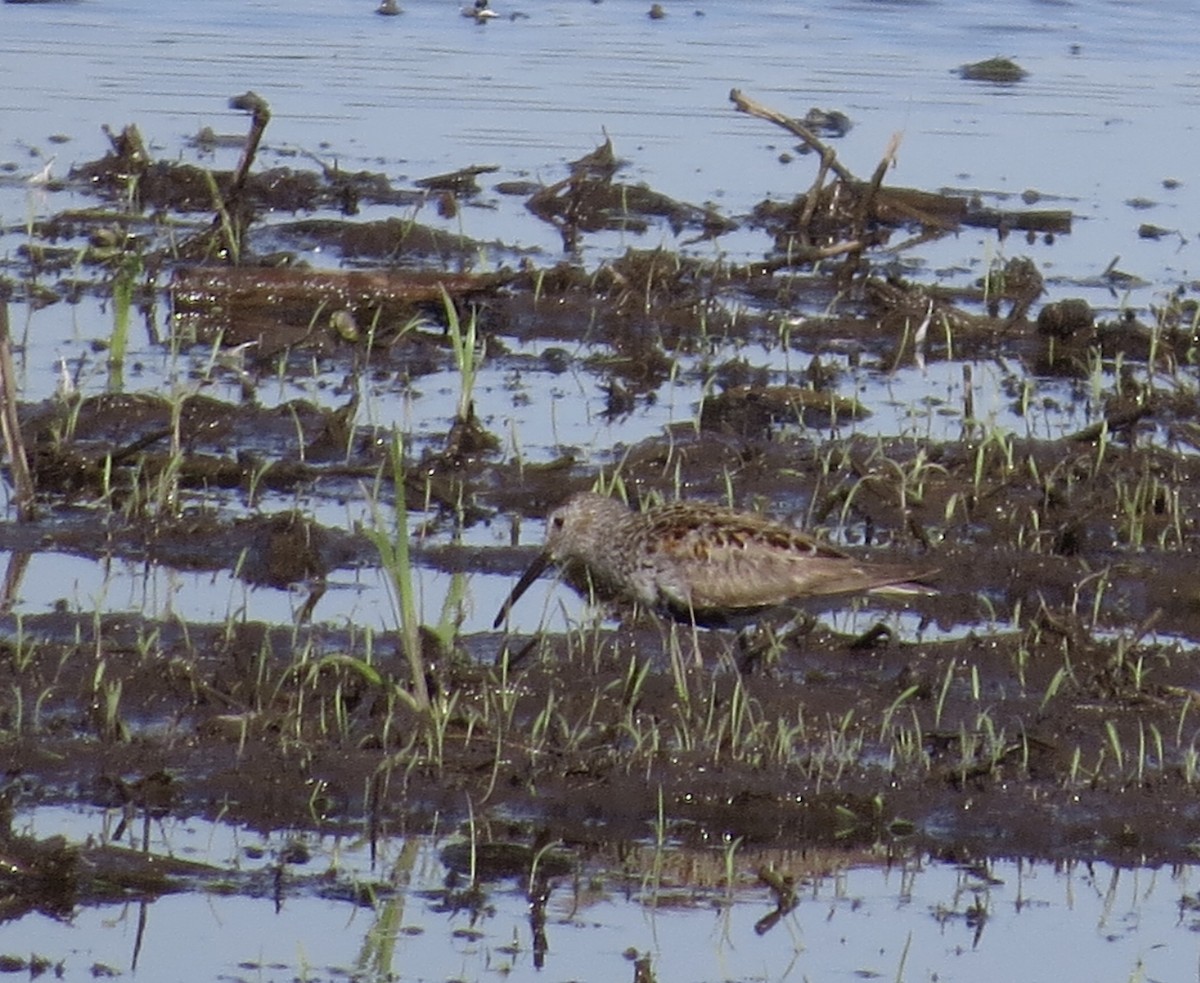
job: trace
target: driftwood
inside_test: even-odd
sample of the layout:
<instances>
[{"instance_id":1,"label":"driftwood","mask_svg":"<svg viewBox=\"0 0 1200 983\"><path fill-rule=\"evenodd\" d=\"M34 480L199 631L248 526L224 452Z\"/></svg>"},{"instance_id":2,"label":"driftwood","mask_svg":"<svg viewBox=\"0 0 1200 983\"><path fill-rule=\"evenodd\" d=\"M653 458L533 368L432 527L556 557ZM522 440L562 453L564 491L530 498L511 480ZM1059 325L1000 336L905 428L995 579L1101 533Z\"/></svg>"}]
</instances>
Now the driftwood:
<instances>
[{"instance_id":1,"label":"driftwood","mask_svg":"<svg viewBox=\"0 0 1200 983\"><path fill-rule=\"evenodd\" d=\"M850 171L836 159L836 153L800 121L771 109L743 95L739 89L733 89L730 93L730 99L741 112L775 123L799 138L813 150L821 155L823 165L844 181L850 183L862 183Z\"/></svg>"},{"instance_id":2,"label":"driftwood","mask_svg":"<svg viewBox=\"0 0 1200 983\"><path fill-rule=\"evenodd\" d=\"M984 208L965 195L886 187L882 182L899 149L899 136L894 136L869 181L863 181L838 160L834 150L801 121L764 106L735 89L729 95L738 110L784 128L820 156L818 172L810 188L791 205L771 208L771 216L785 226L776 232L780 251L787 254L789 263L805 263L843 254L852 263L866 247L885 238L889 228L918 224L925 230L924 238L956 231L964 226L1051 233L1063 233L1071 230L1072 214L1066 210L1005 210ZM829 173L837 179L831 184L826 184Z\"/></svg>"}]
</instances>

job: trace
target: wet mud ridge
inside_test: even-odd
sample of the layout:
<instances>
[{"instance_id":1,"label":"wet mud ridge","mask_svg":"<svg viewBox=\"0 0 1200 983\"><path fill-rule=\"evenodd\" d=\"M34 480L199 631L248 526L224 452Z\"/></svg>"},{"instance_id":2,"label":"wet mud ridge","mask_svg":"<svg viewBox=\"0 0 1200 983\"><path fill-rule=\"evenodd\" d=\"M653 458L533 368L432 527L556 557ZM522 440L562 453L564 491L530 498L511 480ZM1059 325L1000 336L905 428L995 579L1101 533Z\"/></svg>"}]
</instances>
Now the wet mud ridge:
<instances>
[{"instance_id":1,"label":"wet mud ridge","mask_svg":"<svg viewBox=\"0 0 1200 983\"><path fill-rule=\"evenodd\" d=\"M838 157L826 116L795 119L734 92L731 107L786 131L812 163L809 187L735 217L628 182L609 140L572 163L557 182L532 184L474 165L398 188L383 174L344 172L326 163L256 169L271 109L251 92L233 102L252 121L236 167L222 172L152 154L135 125L110 133L111 151L46 190L86 201L5 233L3 351L5 460L14 503L0 533L5 555L0 716L9 784L5 802L92 802L142 815L203 812L266 827L309 824L412 828L472 810L506 816L563 844L641 836L661 807L679 841L860 845L942 852L1176 860L1190 858L1200 827L1196 645L1199 640L1197 305L1191 284L1167 284L1154 307L1101 309L1080 295L1098 284L1061 278L1049 286L1020 244L1079 234L1070 211L888 184L897 144L861 179ZM464 631L474 576L511 585L540 549L517 531L594 485L639 507L678 498L731 505L803 526L851 557L937 572L936 588L893 605L819 598L712 631L618 602L608 617L552 631L519 620ZM19 611L25 568L44 554L226 574L258 591L299 596L294 624L265 624L244 607L219 623L107 610ZM24 401L13 365L23 350L16 312L99 297L113 316L95 353L105 391L84 392L70 364L53 399ZM529 441L476 411L478 377L491 370L549 416L561 376L618 438L605 447ZM967 282L945 282L904 261L965 228L990 229L1005 249ZM379 632L322 617L332 583L379 570L395 604L392 628ZM453 232L461 210L517 202L514 222L547 223L562 243L556 255ZM435 624L419 622L413 571L437 571L450 586ZM638 431L668 383L695 387L684 419ZM184 371L156 380L128 354L133 329ZM881 420L879 396L899 379L934 377L918 400L892 400L895 424ZM725 236L756 237L760 255L734 262L719 249ZM313 397L263 400L268 385L303 378ZM329 505L367 502L368 522L334 523ZM423 390L449 381L452 410L425 410ZM592 260L588 242L616 231L627 245ZM411 406L404 427L377 421L387 400ZM1098 286L1128 284L1114 263Z\"/></svg>"}]
</instances>

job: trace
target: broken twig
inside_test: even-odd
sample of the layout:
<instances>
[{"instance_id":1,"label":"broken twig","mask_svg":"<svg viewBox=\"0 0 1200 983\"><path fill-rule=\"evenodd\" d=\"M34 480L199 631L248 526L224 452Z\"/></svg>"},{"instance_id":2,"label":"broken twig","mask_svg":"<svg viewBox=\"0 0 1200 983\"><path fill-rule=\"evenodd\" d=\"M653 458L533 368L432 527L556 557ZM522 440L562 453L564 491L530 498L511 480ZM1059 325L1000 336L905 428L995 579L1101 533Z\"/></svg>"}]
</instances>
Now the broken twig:
<instances>
[{"instance_id":1,"label":"broken twig","mask_svg":"<svg viewBox=\"0 0 1200 983\"><path fill-rule=\"evenodd\" d=\"M769 108L743 95L739 89L732 89L729 97L739 111L775 123L799 138L809 147L822 155L822 161L844 182L859 183L858 179L836 159L836 152L817 137L809 128L799 121Z\"/></svg>"}]
</instances>

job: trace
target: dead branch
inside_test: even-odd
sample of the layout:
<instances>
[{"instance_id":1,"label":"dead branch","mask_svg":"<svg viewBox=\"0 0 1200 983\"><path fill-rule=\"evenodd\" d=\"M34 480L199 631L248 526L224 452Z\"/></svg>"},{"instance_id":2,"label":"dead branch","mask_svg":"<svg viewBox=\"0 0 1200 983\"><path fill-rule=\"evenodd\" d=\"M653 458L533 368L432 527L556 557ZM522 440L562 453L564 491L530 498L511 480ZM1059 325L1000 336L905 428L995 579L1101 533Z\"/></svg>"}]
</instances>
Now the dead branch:
<instances>
[{"instance_id":1,"label":"dead branch","mask_svg":"<svg viewBox=\"0 0 1200 983\"><path fill-rule=\"evenodd\" d=\"M835 151L821 140L807 127L799 121L769 108L743 95L739 89L732 89L730 95L730 99L740 111L776 124L799 138L808 146L821 155L823 163L843 181L853 183L861 183L854 175L837 160Z\"/></svg>"},{"instance_id":2,"label":"dead branch","mask_svg":"<svg viewBox=\"0 0 1200 983\"><path fill-rule=\"evenodd\" d=\"M894 163L902 138L901 133L895 133L891 139L883 157L877 166L868 185L860 197L856 210L852 227L852 233L855 238L861 238L874 201L879 191L886 172Z\"/></svg>"}]
</instances>

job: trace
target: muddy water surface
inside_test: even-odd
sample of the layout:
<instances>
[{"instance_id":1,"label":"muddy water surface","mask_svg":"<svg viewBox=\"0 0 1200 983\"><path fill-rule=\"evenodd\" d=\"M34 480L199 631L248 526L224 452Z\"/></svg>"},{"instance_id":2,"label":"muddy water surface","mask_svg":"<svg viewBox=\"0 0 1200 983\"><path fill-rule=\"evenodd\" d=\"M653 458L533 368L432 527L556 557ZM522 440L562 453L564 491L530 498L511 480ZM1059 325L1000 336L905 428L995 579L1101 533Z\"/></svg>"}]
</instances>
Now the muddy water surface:
<instances>
[{"instance_id":1,"label":"muddy water surface","mask_svg":"<svg viewBox=\"0 0 1200 983\"><path fill-rule=\"evenodd\" d=\"M592 844L576 871L553 878L532 910L523 878L488 871L476 898L453 886L462 839L395 836L372 863L360 838L289 831L266 835L235 826L169 821L151 832L152 853L196 864L190 888L161 898L87 907L66 924L46 913L22 919L23 953L48 958L69 979L135 967L138 975L161 979L401 978L406 979L631 979L638 961L653 966L659 980L908 978L993 981L1071 979L1186 979L1196 965L1196 868L1138 872L1109 866L1018 861L955 865L915 856L881 865L869 852L736 851L735 872L773 864L799 876L797 906L780 917L769 890L744 873L727 882L722 853L638 844ZM112 835L112 817L44 810L34 824L44 833Z\"/></svg>"},{"instance_id":2,"label":"muddy water surface","mask_svg":"<svg viewBox=\"0 0 1200 983\"><path fill-rule=\"evenodd\" d=\"M2 842L11 897L0 952L44 957L77 978L99 966L169 978L545 976L568 978L1193 978L1197 762L1197 384L1195 76L1186 7L1049 4L670 4L656 21L636 2L504 4L489 24L416 0L395 18L358 4L201 4L171 12L137 3L0 4L0 258L38 516L0 523L5 571L0 717L14 823ZM619 477L631 502L691 497L765 510L865 555L940 568L942 594L900 608L865 599L807 605L816 622L779 639L693 631L628 611L595 608L548 577L493 631L500 600L536 551L548 509L598 479ZM789 132L733 108L730 88L795 118L815 107L846 114L851 128L812 126L854 176L869 179L894 133L903 137L882 182L960 203L965 222L873 206L862 230L830 201L823 233L797 228L817 162ZM219 219L249 123L229 99L252 89L272 113L251 171L243 237L223 238ZM420 709L380 538L410 545L429 711ZM147 875L138 858L90 853L122 817L163 854L215 866ZM455 422L465 384L437 283L479 332L472 418ZM517 851L519 875L497 884L445 846ZM1029 72L1019 83L965 81L957 67L1002 54ZM798 252L869 235L857 267ZM347 300L321 276L378 276L365 296ZM176 939L194 930L212 943L181 963ZM126 356L111 360L114 326L130 316ZM471 180L423 181L476 166ZM134 124L145 153L120 135Z\"/></svg>"}]
</instances>

